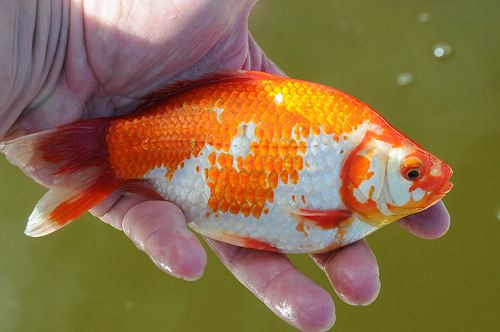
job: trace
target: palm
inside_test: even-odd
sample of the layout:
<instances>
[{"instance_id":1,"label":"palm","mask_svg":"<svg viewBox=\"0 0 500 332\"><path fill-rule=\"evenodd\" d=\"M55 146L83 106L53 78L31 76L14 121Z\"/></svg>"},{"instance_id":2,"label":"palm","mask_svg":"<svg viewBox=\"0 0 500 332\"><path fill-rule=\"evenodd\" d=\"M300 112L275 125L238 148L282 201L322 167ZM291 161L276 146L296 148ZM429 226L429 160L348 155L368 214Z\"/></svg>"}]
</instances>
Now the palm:
<instances>
[{"instance_id":1,"label":"palm","mask_svg":"<svg viewBox=\"0 0 500 332\"><path fill-rule=\"evenodd\" d=\"M267 59L250 36L246 26L248 13L255 0L187 1L146 0L130 2L86 0L83 8L72 8L68 40L64 56L54 59L49 77L34 94L33 100L18 120L9 136L13 137L89 118L115 115L133 111L143 96L177 79L194 77L203 72L220 68L258 70L279 73L279 69ZM209 244L236 277L279 316L298 328L310 330L325 329L334 319L333 303L329 294L295 269L285 255L239 248L208 239ZM182 213L174 206L166 202L150 201L147 197L124 195L119 190L90 211L113 226L124 231L141 250L145 251L160 268L173 275L187 279L195 279L202 275L206 260L206 253L196 237L187 230ZM337 292L345 302L356 304L367 304L375 298L379 290L378 271L375 258L364 240L333 253L313 256L316 262L328 275ZM437 237L446 231L449 221L443 204L413 218L411 225L405 220L401 224L415 234L428 238ZM38 174L29 174L40 182L50 185L50 179L41 179ZM0 138L5 133L0 125Z\"/></svg>"},{"instance_id":2,"label":"palm","mask_svg":"<svg viewBox=\"0 0 500 332\"><path fill-rule=\"evenodd\" d=\"M83 23L75 19L72 23L64 66L57 85L44 85L39 95L50 94L33 109L38 116L23 117L22 127L35 131L90 117L105 116L132 111L141 97L167 84L180 76L189 77L203 70L222 68L263 70L279 71L259 52L258 47L249 36L246 24L247 11L232 5L219 5L215 8L207 2L149 0L140 2L123 3L119 1L107 1L105 7L86 1ZM250 55L249 49L254 50Z\"/></svg>"}]
</instances>

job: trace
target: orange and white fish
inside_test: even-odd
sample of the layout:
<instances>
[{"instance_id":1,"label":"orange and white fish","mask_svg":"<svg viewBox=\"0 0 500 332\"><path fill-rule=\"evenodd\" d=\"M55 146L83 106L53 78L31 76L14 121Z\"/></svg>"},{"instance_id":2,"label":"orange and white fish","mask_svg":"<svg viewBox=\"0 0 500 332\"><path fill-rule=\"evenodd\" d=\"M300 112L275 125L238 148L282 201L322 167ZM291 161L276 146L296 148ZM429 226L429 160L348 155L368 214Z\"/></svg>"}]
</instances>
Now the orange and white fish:
<instances>
[{"instance_id":1,"label":"orange and white fish","mask_svg":"<svg viewBox=\"0 0 500 332\"><path fill-rule=\"evenodd\" d=\"M43 170L54 178L54 184L37 204L29 219L25 233L30 236L40 236L53 232L75 219L119 188L139 179L151 183L163 198L175 203L183 210L192 229L209 237L239 246L289 253L309 253L330 251L353 242L398 219L425 209L438 202L453 186L448 180L453 172L448 165L422 148L390 125L374 110L347 94L322 85L259 72L215 74L198 81L181 83L148 96L147 101L138 112L120 117L91 119L25 136L5 143L4 151L11 164Z\"/></svg>"}]
</instances>

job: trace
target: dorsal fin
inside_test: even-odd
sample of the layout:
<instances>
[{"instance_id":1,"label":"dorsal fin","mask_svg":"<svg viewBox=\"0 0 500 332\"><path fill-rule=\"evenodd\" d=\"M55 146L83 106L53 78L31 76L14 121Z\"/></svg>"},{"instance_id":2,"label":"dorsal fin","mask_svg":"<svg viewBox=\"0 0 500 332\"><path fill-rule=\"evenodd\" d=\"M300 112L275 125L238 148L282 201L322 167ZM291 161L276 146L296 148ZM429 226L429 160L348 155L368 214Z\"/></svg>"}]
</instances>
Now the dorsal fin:
<instances>
[{"instance_id":1,"label":"dorsal fin","mask_svg":"<svg viewBox=\"0 0 500 332\"><path fill-rule=\"evenodd\" d=\"M203 73L198 76L189 75L191 76L185 80L182 76L179 79L168 85L154 92L147 95L142 98L143 102L139 105L139 109L143 109L151 105L159 102L176 94L199 87L219 82L222 82L230 80L236 82L269 79L275 79L280 76L267 73L254 71L230 70L227 69L214 72Z\"/></svg>"}]
</instances>

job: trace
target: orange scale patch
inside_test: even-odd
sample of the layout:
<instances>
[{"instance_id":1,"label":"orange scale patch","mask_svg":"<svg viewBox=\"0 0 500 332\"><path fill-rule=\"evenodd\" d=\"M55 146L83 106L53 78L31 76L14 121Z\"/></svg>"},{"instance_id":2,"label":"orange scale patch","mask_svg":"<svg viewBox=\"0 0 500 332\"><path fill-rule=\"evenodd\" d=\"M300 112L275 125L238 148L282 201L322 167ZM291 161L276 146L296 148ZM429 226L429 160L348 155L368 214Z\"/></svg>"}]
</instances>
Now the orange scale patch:
<instances>
[{"instance_id":1,"label":"orange scale patch","mask_svg":"<svg viewBox=\"0 0 500 332\"><path fill-rule=\"evenodd\" d=\"M218 179L220 184L222 185L223 183L226 184L229 182L229 176L230 170L225 167L224 167L220 169L219 173L219 177Z\"/></svg>"},{"instance_id":2,"label":"orange scale patch","mask_svg":"<svg viewBox=\"0 0 500 332\"><path fill-rule=\"evenodd\" d=\"M267 156L267 155L269 151L269 140L265 137L261 139L259 143L259 151L263 156Z\"/></svg>"},{"instance_id":3,"label":"orange scale patch","mask_svg":"<svg viewBox=\"0 0 500 332\"><path fill-rule=\"evenodd\" d=\"M291 156L286 156L283 161L283 167L287 172L291 174L291 173L295 171L294 162L294 158Z\"/></svg>"},{"instance_id":4,"label":"orange scale patch","mask_svg":"<svg viewBox=\"0 0 500 332\"><path fill-rule=\"evenodd\" d=\"M249 185L254 188L258 188L260 186L259 183L259 179L261 172L256 171L252 171L250 174L249 179Z\"/></svg>"},{"instance_id":5,"label":"orange scale patch","mask_svg":"<svg viewBox=\"0 0 500 332\"><path fill-rule=\"evenodd\" d=\"M221 136L217 136L216 138L215 136L215 139L213 143L213 147L218 151L220 151L222 149L223 145L223 138Z\"/></svg>"},{"instance_id":6,"label":"orange scale patch","mask_svg":"<svg viewBox=\"0 0 500 332\"><path fill-rule=\"evenodd\" d=\"M282 173L281 171L280 178L281 182L286 185L287 184L288 184L289 173L285 171L283 171Z\"/></svg>"},{"instance_id":7,"label":"orange scale patch","mask_svg":"<svg viewBox=\"0 0 500 332\"><path fill-rule=\"evenodd\" d=\"M237 185L235 188L235 193L234 198L235 202L239 203L241 205L246 202L245 187L244 189L241 185Z\"/></svg>"},{"instance_id":8,"label":"orange scale patch","mask_svg":"<svg viewBox=\"0 0 500 332\"><path fill-rule=\"evenodd\" d=\"M273 159L271 155L270 157L272 161L272 169L276 170L278 172L282 172L284 167L283 158L280 156L277 157Z\"/></svg>"},{"instance_id":9,"label":"orange scale patch","mask_svg":"<svg viewBox=\"0 0 500 332\"><path fill-rule=\"evenodd\" d=\"M292 136L293 126L290 124L286 124L283 128L281 132L281 135L285 140L290 141L292 140Z\"/></svg>"},{"instance_id":10,"label":"orange scale patch","mask_svg":"<svg viewBox=\"0 0 500 332\"><path fill-rule=\"evenodd\" d=\"M216 156L217 160L217 164L221 167L225 165L226 154L225 153L221 153L217 156ZM215 155L216 155L215 152L212 153Z\"/></svg>"},{"instance_id":11,"label":"orange scale patch","mask_svg":"<svg viewBox=\"0 0 500 332\"><path fill-rule=\"evenodd\" d=\"M250 152L255 155L259 152L259 143L255 141L253 141L250 145Z\"/></svg>"},{"instance_id":12,"label":"orange scale patch","mask_svg":"<svg viewBox=\"0 0 500 332\"><path fill-rule=\"evenodd\" d=\"M250 204L251 206L255 204L256 202L256 191L252 188L247 188L244 190L244 194L245 196L243 202L246 203Z\"/></svg>"},{"instance_id":13,"label":"orange scale patch","mask_svg":"<svg viewBox=\"0 0 500 332\"><path fill-rule=\"evenodd\" d=\"M293 159L294 164L294 168L299 171L303 170L304 165L303 161L303 157L301 156L297 156L297 157Z\"/></svg>"},{"instance_id":14,"label":"orange scale patch","mask_svg":"<svg viewBox=\"0 0 500 332\"><path fill-rule=\"evenodd\" d=\"M326 123L323 127L323 132L327 135L333 134L334 132L334 126L329 123Z\"/></svg>"},{"instance_id":15,"label":"orange scale patch","mask_svg":"<svg viewBox=\"0 0 500 332\"><path fill-rule=\"evenodd\" d=\"M235 200L235 188L231 185L227 186L226 186L224 190L224 199L229 202L234 202Z\"/></svg>"},{"instance_id":16,"label":"orange scale patch","mask_svg":"<svg viewBox=\"0 0 500 332\"><path fill-rule=\"evenodd\" d=\"M254 169L253 157L252 155L248 155L244 158L243 162L243 166L248 172L252 172Z\"/></svg>"},{"instance_id":17,"label":"orange scale patch","mask_svg":"<svg viewBox=\"0 0 500 332\"><path fill-rule=\"evenodd\" d=\"M298 146L296 141L292 139L289 144L289 152L291 156L295 157L297 156Z\"/></svg>"},{"instance_id":18,"label":"orange scale patch","mask_svg":"<svg viewBox=\"0 0 500 332\"><path fill-rule=\"evenodd\" d=\"M239 183L239 176L238 172L234 169L231 168L228 175L229 180L229 184L234 187L238 187L237 186Z\"/></svg>"},{"instance_id":19,"label":"orange scale patch","mask_svg":"<svg viewBox=\"0 0 500 332\"><path fill-rule=\"evenodd\" d=\"M243 168L243 160L242 156L238 156L236 161L237 163L237 169L241 171Z\"/></svg>"},{"instance_id":20,"label":"orange scale patch","mask_svg":"<svg viewBox=\"0 0 500 332\"><path fill-rule=\"evenodd\" d=\"M283 139L279 142L278 148L279 154L283 157L287 157L289 153L289 143L287 140Z\"/></svg>"},{"instance_id":21,"label":"orange scale patch","mask_svg":"<svg viewBox=\"0 0 500 332\"><path fill-rule=\"evenodd\" d=\"M262 172L264 169L264 158L262 154L258 153L259 154L256 154L253 161L254 161L254 167L257 171Z\"/></svg>"},{"instance_id":22,"label":"orange scale patch","mask_svg":"<svg viewBox=\"0 0 500 332\"><path fill-rule=\"evenodd\" d=\"M345 133L351 133L353 131L353 127L348 123L345 123L343 128Z\"/></svg>"},{"instance_id":23,"label":"orange scale patch","mask_svg":"<svg viewBox=\"0 0 500 332\"><path fill-rule=\"evenodd\" d=\"M220 201L223 198L224 194L224 190L225 188L223 182L216 182L211 193L212 196L216 198Z\"/></svg>"},{"instance_id":24,"label":"orange scale patch","mask_svg":"<svg viewBox=\"0 0 500 332\"><path fill-rule=\"evenodd\" d=\"M250 179L250 174L248 171L244 170L243 170L239 172L239 184L244 187L248 186Z\"/></svg>"},{"instance_id":25,"label":"orange scale patch","mask_svg":"<svg viewBox=\"0 0 500 332\"><path fill-rule=\"evenodd\" d=\"M253 217L258 218L261 216L263 208L259 205L254 205L251 210L251 213Z\"/></svg>"},{"instance_id":26,"label":"orange scale patch","mask_svg":"<svg viewBox=\"0 0 500 332\"><path fill-rule=\"evenodd\" d=\"M239 213L240 213L241 209L241 205L238 203L233 201L230 205L229 208L229 212L235 215Z\"/></svg>"},{"instance_id":27,"label":"orange scale patch","mask_svg":"<svg viewBox=\"0 0 500 332\"><path fill-rule=\"evenodd\" d=\"M270 141L269 146L269 153L274 157L278 156L279 152L279 142L274 139Z\"/></svg>"},{"instance_id":28,"label":"orange scale patch","mask_svg":"<svg viewBox=\"0 0 500 332\"><path fill-rule=\"evenodd\" d=\"M276 171L272 171L269 175L267 180L271 188L276 188L278 185L279 175Z\"/></svg>"}]
</instances>

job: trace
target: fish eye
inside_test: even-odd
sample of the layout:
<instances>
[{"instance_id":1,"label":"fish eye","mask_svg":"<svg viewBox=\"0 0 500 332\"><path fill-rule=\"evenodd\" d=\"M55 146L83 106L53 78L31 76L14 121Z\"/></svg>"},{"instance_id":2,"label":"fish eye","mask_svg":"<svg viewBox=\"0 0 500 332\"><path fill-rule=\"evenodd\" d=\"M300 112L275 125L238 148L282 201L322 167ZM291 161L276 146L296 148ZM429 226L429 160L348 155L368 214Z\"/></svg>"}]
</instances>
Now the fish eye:
<instances>
[{"instance_id":1,"label":"fish eye","mask_svg":"<svg viewBox=\"0 0 500 332\"><path fill-rule=\"evenodd\" d=\"M402 165L402 175L408 180L413 181L417 180L422 177L424 170L424 166L421 160L417 158L413 157L412 157L405 160Z\"/></svg>"},{"instance_id":2,"label":"fish eye","mask_svg":"<svg viewBox=\"0 0 500 332\"><path fill-rule=\"evenodd\" d=\"M416 170L412 170L407 173L407 177L410 179L415 179L419 177L420 176L420 172Z\"/></svg>"}]
</instances>

